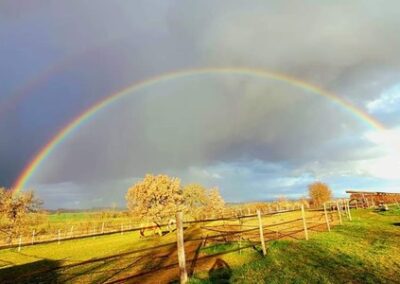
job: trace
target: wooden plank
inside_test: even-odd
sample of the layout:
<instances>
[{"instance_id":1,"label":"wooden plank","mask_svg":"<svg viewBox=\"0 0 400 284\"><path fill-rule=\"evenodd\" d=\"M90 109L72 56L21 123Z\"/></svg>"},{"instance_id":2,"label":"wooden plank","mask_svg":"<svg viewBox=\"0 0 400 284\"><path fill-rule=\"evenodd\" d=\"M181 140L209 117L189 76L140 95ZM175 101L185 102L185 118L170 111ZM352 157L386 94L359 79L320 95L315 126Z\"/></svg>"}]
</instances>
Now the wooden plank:
<instances>
[{"instance_id":1,"label":"wooden plank","mask_svg":"<svg viewBox=\"0 0 400 284\"><path fill-rule=\"evenodd\" d=\"M188 282L188 277L186 267L186 263L184 245L183 224L183 213L181 212L177 212L176 217L176 223L177 241L177 245L178 259L180 274L180 284L184 284Z\"/></svg>"},{"instance_id":2,"label":"wooden plank","mask_svg":"<svg viewBox=\"0 0 400 284\"><path fill-rule=\"evenodd\" d=\"M304 205L301 205L301 209L302 215L303 223L305 238L306 240L310 239L308 237L308 232L307 227L305 214Z\"/></svg>"},{"instance_id":3,"label":"wooden plank","mask_svg":"<svg viewBox=\"0 0 400 284\"><path fill-rule=\"evenodd\" d=\"M260 240L262 248L263 254L265 257L266 253L266 249L264 237L264 232L262 223L261 214L260 210L257 210L258 220L259 226Z\"/></svg>"},{"instance_id":4,"label":"wooden plank","mask_svg":"<svg viewBox=\"0 0 400 284\"><path fill-rule=\"evenodd\" d=\"M339 218L339 222L342 226L343 222L342 221L341 210L339 206L339 202L337 201L336 203L338 216Z\"/></svg>"},{"instance_id":5,"label":"wooden plank","mask_svg":"<svg viewBox=\"0 0 400 284\"><path fill-rule=\"evenodd\" d=\"M323 205L324 209L325 220L326 222L327 228L330 233L331 229L330 231L330 225L327 212L326 206L325 202Z\"/></svg>"}]
</instances>

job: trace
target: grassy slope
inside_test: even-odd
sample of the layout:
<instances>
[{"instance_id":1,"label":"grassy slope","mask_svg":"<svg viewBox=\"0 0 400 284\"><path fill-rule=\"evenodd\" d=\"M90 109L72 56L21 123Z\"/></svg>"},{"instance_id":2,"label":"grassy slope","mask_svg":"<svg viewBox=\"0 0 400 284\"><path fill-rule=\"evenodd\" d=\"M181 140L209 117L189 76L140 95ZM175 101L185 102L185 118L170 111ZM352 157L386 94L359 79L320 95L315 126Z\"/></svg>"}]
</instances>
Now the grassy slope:
<instances>
[{"instance_id":1,"label":"grassy slope","mask_svg":"<svg viewBox=\"0 0 400 284\"><path fill-rule=\"evenodd\" d=\"M225 274L224 279L228 274L230 282L237 283L400 283L400 209L395 209L388 212L380 213L364 210L353 211L353 221L334 228L331 233L326 232L312 235L310 241L276 241L269 244L267 257L250 261L245 265L238 268L231 264L231 271ZM211 283L215 281L192 278L191 283Z\"/></svg>"}]
</instances>

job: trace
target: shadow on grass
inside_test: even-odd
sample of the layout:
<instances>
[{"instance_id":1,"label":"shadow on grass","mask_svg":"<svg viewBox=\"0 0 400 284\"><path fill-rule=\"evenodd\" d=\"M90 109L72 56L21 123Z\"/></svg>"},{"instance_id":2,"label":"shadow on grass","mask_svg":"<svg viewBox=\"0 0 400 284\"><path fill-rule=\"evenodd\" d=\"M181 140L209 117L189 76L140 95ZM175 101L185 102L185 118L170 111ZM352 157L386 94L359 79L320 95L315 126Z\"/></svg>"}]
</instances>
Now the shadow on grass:
<instances>
[{"instance_id":1,"label":"shadow on grass","mask_svg":"<svg viewBox=\"0 0 400 284\"><path fill-rule=\"evenodd\" d=\"M218 283L222 284L226 283L230 283L230 279L232 275L232 271L228 263L223 260L219 258L218 257L212 267L209 271L208 273L209 277L209 281L212 283Z\"/></svg>"},{"instance_id":2,"label":"shadow on grass","mask_svg":"<svg viewBox=\"0 0 400 284\"><path fill-rule=\"evenodd\" d=\"M45 259L21 265L18 265L6 268L0 269L0 283L57 283L59 276L58 271L55 269L48 273L44 274L40 272L36 273L35 271L40 271L44 269L50 269L58 267L61 264L57 261Z\"/></svg>"},{"instance_id":3,"label":"shadow on grass","mask_svg":"<svg viewBox=\"0 0 400 284\"><path fill-rule=\"evenodd\" d=\"M62 283L66 282L75 283L103 283L130 269L137 266L136 271L143 272L143 269L147 271L147 267L143 267L143 257L147 255L147 259L152 259L154 265L156 256L153 254L165 251L169 253L175 249L174 242L156 245L148 248L138 249L100 258L94 258L78 263L65 264L63 260L54 261L56 260L43 259L22 265L16 265L0 269L0 283ZM7 262L0 260L3 264Z\"/></svg>"}]
</instances>

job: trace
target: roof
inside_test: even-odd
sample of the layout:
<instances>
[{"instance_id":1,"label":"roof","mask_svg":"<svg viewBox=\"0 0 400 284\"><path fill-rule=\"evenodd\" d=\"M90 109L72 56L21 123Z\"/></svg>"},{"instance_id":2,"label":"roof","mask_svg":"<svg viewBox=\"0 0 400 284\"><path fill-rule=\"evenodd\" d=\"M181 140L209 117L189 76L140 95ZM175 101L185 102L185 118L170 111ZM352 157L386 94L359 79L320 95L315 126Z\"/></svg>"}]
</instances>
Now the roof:
<instances>
[{"instance_id":1,"label":"roof","mask_svg":"<svg viewBox=\"0 0 400 284\"><path fill-rule=\"evenodd\" d=\"M400 195L400 191L399 193L395 193L391 192L392 193L386 192L375 192L365 191L361 191L347 190L346 193L353 194L367 194L372 195L370 194L375 195Z\"/></svg>"}]
</instances>

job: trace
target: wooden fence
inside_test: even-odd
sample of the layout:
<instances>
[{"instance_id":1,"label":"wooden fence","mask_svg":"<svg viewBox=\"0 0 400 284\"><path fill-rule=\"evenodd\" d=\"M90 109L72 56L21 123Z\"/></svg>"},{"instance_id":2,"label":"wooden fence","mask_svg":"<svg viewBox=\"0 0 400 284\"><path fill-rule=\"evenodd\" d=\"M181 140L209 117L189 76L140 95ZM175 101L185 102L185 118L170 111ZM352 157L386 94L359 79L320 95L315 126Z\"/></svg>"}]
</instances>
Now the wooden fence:
<instances>
[{"instance_id":1,"label":"wooden fence","mask_svg":"<svg viewBox=\"0 0 400 284\"><path fill-rule=\"evenodd\" d=\"M48 273L52 270L66 270L85 265L107 261L112 259L128 257L137 259L134 263L139 263L144 256L155 255L164 249L176 249L176 261L160 268L163 269L171 269L178 266L181 283L186 283L188 278L188 271L192 271L193 267L188 269L188 264L218 255L251 248L257 250L264 256L268 254L268 243L275 240L292 238L297 239L303 238L308 240L310 232L330 231L332 226L343 223L344 219L352 220L349 203L346 201L339 201L334 203L326 204L321 208L307 210L303 207L288 210L270 211L260 209L254 212L245 210L246 214L235 212L229 216L211 217L201 220L185 220L182 211L175 214L174 228L171 228L171 223L160 225L165 229L170 230L170 235L174 231L176 235L176 242L170 242L147 248L135 250L120 254L88 260L83 262L65 265L41 271L34 271L28 274L19 276L19 280L28 279L39 273ZM154 226L142 227L127 227L111 228L106 231L106 227L102 225L102 231L87 235L78 236L71 235L66 237L59 233L51 240L42 241L41 243L56 242L61 243L68 240L110 234L138 231L155 228ZM234 248L220 253L198 257L198 253L188 257L186 250L193 241L199 244L197 251L226 243L235 244ZM116 279L111 279L106 283L122 283L130 279L134 279L155 272L151 269ZM40 242L25 243L20 240L16 247L19 251L25 246L39 243ZM192 228L197 228L201 233L188 236L187 231Z\"/></svg>"}]
</instances>

